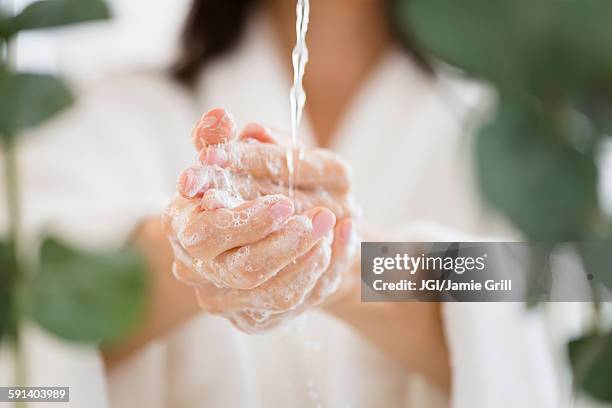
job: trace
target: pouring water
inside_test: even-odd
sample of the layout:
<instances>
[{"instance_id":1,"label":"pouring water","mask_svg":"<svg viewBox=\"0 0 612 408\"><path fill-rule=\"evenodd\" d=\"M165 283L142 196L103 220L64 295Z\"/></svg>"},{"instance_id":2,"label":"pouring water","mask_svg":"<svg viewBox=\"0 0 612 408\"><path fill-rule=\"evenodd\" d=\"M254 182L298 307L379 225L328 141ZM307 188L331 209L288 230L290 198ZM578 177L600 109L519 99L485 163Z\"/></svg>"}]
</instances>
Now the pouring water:
<instances>
[{"instance_id":1,"label":"pouring water","mask_svg":"<svg viewBox=\"0 0 612 408\"><path fill-rule=\"evenodd\" d=\"M291 146L287 153L287 165L289 173L288 187L289 191L289 195L292 199L298 162L301 158L301 151L298 145L298 133L302 119L303 111L306 100L306 95L303 86L303 79L306 65L308 61L308 51L306 43L306 36L308 28L310 8L309 0L297 0L296 11L296 43L292 53L293 73L293 85L290 92L291 122L292 122L291 133Z\"/></svg>"}]
</instances>

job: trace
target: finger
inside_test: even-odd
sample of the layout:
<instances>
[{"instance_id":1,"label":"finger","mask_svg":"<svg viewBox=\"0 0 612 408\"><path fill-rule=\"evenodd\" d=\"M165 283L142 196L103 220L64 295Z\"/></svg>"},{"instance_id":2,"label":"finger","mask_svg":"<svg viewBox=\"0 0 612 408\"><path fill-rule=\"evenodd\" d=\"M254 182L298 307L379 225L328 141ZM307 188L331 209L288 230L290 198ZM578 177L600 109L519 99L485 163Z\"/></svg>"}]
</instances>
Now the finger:
<instances>
[{"instance_id":1,"label":"finger","mask_svg":"<svg viewBox=\"0 0 612 408\"><path fill-rule=\"evenodd\" d=\"M293 204L288 198L280 195L264 196L232 209L221 208L213 211L199 211L181 223L177 221L173 227L180 244L191 257L202 260L211 259L224 252L234 248L259 241L278 229L294 212Z\"/></svg>"},{"instance_id":2,"label":"finger","mask_svg":"<svg viewBox=\"0 0 612 408\"><path fill-rule=\"evenodd\" d=\"M228 171L217 166L205 165L198 163L184 170L179 177L177 184L177 190L182 197L187 198L201 198L208 189L215 189L224 190L230 192L234 191L234 185L232 182L233 175Z\"/></svg>"},{"instance_id":3,"label":"finger","mask_svg":"<svg viewBox=\"0 0 612 408\"><path fill-rule=\"evenodd\" d=\"M293 198L297 214L315 207L324 207L330 209L338 218L353 217L358 217L361 211L354 202L351 196L346 193L334 192L329 192L323 189L309 190L293 189ZM289 190L287 186L276 183L271 180L263 179L255 179L247 174L237 174L231 171L228 176L231 184L237 194L245 200L251 200L263 195L281 194L289 197Z\"/></svg>"},{"instance_id":4,"label":"finger","mask_svg":"<svg viewBox=\"0 0 612 408\"><path fill-rule=\"evenodd\" d=\"M204 194L200 203L200 208L204 211L210 211L222 208L226 208L233 209L242 205L246 201L237 196L233 193L225 190L213 189L209 189ZM256 198L262 197L260 196Z\"/></svg>"},{"instance_id":5,"label":"finger","mask_svg":"<svg viewBox=\"0 0 612 408\"><path fill-rule=\"evenodd\" d=\"M209 188L211 183L209 171L207 171L207 167L200 164L198 164L185 169L180 175L177 184L177 191L182 197L190 199L195 197L202 196L205 190Z\"/></svg>"},{"instance_id":6,"label":"finger","mask_svg":"<svg viewBox=\"0 0 612 408\"><path fill-rule=\"evenodd\" d=\"M223 143L232 140L235 136L236 129L235 122L231 114L224 109L216 108L204 114L193 129L192 135L194 144L198 152L205 148L208 145Z\"/></svg>"},{"instance_id":7,"label":"finger","mask_svg":"<svg viewBox=\"0 0 612 408\"><path fill-rule=\"evenodd\" d=\"M177 229L180 225L184 225L190 217L199 211L199 203L195 200L188 200L178 195L170 204L164 212L162 216L162 226L166 234L171 238L175 236Z\"/></svg>"},{"instance_id":8,"label":"finger","mask_svg":"<svg viewBox=\"0 0 612 408\"><path fill-rule=\"evenodd\" d=\"M302 302L292 309L281 313L263 313L258 309L232 313L228 317L234 326L248 333L256 333L270 330L292 320L328 299L330 295L337 291L342 279L346 277L350 278L347 273L357 250L359 242L353 222L349 220L342 220L336 227L334 233L334 243L332 251L332 259L328 268Z\"/></svg>"},{"instance_id":9,"label":"finger","mask_svg":"<svg viewBox=\"0 0 612 408\"><path fill-rule=\"evenodd\" d=\"M351 279L349 272L359 245L359 239L357 235L354 223L351 219L344 219L338 222L334 230L334 241L332 247L332 258L328 269L320 278L311 292L308 299L311 307L321 303L330 296L337 291L344 279Z\"/></svg>"},{"instance_id":10,"label":"finger","mask_svg":"<svg viewBox=\"0 0 612 408\"><path fill-rule=\"evenodd\" d=\"M249 201L265 195L272 195L281 194L287 196L289 195L288 187L265 179L255 179L247 174L239 174L214 166L209 166L198 164L185 170L181 175L177 184L177 190L184 198L201 198L201 208L205 210L211 210L219 208L234 208L244 201ZM297 214L315 207L325 207L331 210L338 218L351 217L359 217L360 211L353 201L351 197L344 193L334 192L329 192L323 189L308 191L295 189L293 199Z\"/></svg>"},{"instance_id":11,"label":"finger","mask_svg":"<svg viewBox=\"0 0 612 408\"><path fill-rule=\"evenodd\" d=\"M195 272L193 267L193 263L191 259L183 259L181 260L175 259L172 266L172 272L174 277L180 281L194 287L203 287L208 285L205 280L202 279L202 276Z\"/></svg>"},{"instance_id":12,"label":"finger","mask_svg":"<svg viewBox=\"0 0 612 408\"><path fill-rule=\"evenodd\" d=\"M269 129L259 124L253 123L248 123L245 127L239 134L238 139L242 141L249 141L249 140L261 142L261 143L278 144L277 140Z\"/></svg>"},{"instance_id":13,"label":"finger","mask_svg":"<svg viewBox=\"0 0 612 408\"><path fill-rule=\"evenodd\" d=\"M289 195L288 187L266 179L254 179L248 174L239 174L214 166L208 166L200 164L196 164L182 173L177 184L177 190L184 198L201 198L201 208L205 210L211 210L219 208L233 208L239 205L244 201L250 201L265 195L272 195L281 194L287 196ZM307 191L295 189L293 199L297 213L316 207L325 207L329 209L339 218L351 217L359 218L361 211L349 195L333 191L329 192L323 189Z\"/></svg>"},{"instance_id":14,"label":"finger","mask_svg":"<svg viewBox=\"0 0 612 408\"><path fill-rule=\"evenodd\" d=\"M315 208L303 214L294 216L288 219L282 227L265 238L256 242L227 252L210 261L204 263L202 267L208 270L202 273L214 274L213 283L218 285L238 289L253 289L274 276L289 264L306 253L326 234L332 229L335 223L335 217L332 212L324 208Z\"/></svg>"},{"instance_id":15,"label":"finger","mask_svg":"<svg viewBox=\"0 0 612 408\"><path fill-rule=\"evenodd\" d=\"M289 323L309 309L305 303L292 310L285 312L276 313L270 312L260 309L246 309L242 311L225 314L224 315L232 324L236 328L248 334L253 334L262 333L280 327Z\"/></svg>"},{"instance_id":16,"label":"finger","mask_svg":"<svg viewBox=\"0 0 612 408\"><path fill-rule=\"evenodd\" d=\"M213 296L205 301L213 312L238 311L251 308L267 310L275 313L288 311L302 303L324 272L328 269L331 258L331 244L332 234L328 233L325 237L318 242L313 248L295 262L288 265L275 276L261 285L251 290L239 290L235 289L225 292L220 296Z\"/></svg>"},{"instance_id":17,"label":"finger","mask_svg":"<svg viewBox=\"0 0 612 408\"><path fill-rule=\"evenodd\" d=\"M253 179L249 174L238 174L213 166L208 166L197 164L185 170L181 175L177 184L177 189L180 195L185 198L201 198L201 209L206 210L212 210L220 208L233 208L245 201L253 200L265 195L289 195L288 187L265 179ZM325 207L329 209L339 218L350 217L359 218L361 212L350 196L344 193L330 192L322 189L307 191L295 189L293 199L296 214L315 207Z\"/></svg>"},{"instance_id":18,"label":"finger","mask_svg":"<svg viewBox=\"0 0 612 408\"><path fill-rule=\"evenodd\" d=\"M361 211L350 195L343 193L329 192L325 190L316 190L306 191L297 189L293 191L293 201L296 213L301 213L312 208L319 207L324 207L330 210L338 218L352 217L356 218L360 217ZM264 180L254 180L249 183L250 185L248 189L242 189L240 193L247 197L251 194L253 189L258 189L255 193L264 194L282 194L289 197L289 190L287 186L277 184Z\"/></svg>"},{"instance_id":19,"label":"finger","mask_svg":"<svg viewBox=\"0 0 612 408\"><path fill-rule=\"evenodd\" d=\"M242 331L248 334L256 334L268 331L279 326L287 321L281 317L293 313L291 312L283 313L275 315L265 311L253 309L250 309L242 312L231 313L226 316L233 326Z\"/></svg>"},{"instance_id":20,"label":"finger","mask_svg":"<svg viewBox=\"0 0 612 408\"><path fill-rule=\"evenodd\" d=\"M322 303L337 291L343 278L351 278L347 271L349 271L359 244L359 240L352 219L346 219L338 222L334 230L334 242L332 248L332 256L329 267L326 271L319 279L312 290L309 292L304 301L291 310L284 313L276 314L271 314L264 320L260 322L255 322L249 314L237 314L235 321L247 326L257 323L257 330L262 331L271 329L280 325L284 322L292 319L302 314L316 306Z\"/></svg>"},{"instance_id":21,"label":"finger","mask_svg":"<svg viewBox=\"0 0 612 408\"><path fill-rule=\"evenodd\" d=\"M288 185L289 173L286 160L287 154L287 149L281 145L262 143L231 143L213 147L201 153L200 160L205 164L216 164L234 171L247 173L256 178L269 179ZM303 158L299 160L294 176L295 186L299 188L312 189L323 189L344 192L350 188L350 173L349 166L337 156L323 149L304 150ZM217 151L221 149L225 150L224 154ZM207 151L214 150L214 154Z\"/></svg>"}]
</instances>

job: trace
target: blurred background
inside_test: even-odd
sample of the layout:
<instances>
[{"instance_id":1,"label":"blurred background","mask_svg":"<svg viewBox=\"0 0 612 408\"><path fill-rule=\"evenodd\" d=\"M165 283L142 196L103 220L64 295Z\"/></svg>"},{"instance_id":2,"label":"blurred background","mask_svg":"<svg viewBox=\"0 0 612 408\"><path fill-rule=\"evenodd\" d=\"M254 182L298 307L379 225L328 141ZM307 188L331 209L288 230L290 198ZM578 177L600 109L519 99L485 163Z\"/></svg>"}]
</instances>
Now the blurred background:
<instances>
[{"instance_id":1,"label":"blurred background","mask_svg":"<svg viewBox=\"0 0 612 408\"><path fill-rule=\"evenodd\" d=\"M176 59L181 28L185 20L190 4L190 0L108 0L114 18L108 20L50 30L24 32L18 36L17 45L16 65L19 70L34 72L61 73L71 80L83 83L115 74L137 71L166 70ZM602 172L599 181L600 197L602 206L608 213L612 213L612 156L612 142L604 141L605 146L601 148L600 165ZM31 0L14 0L14 8L17 12L34 1Z\"/></svg>"},{"instance_id":2,"label":"blurred background","mask_svg":"<svg viewBox=\"0 0 612 408\"><path fill-rule=\"evenodd\" d=\"M352 162L363 167L357 170L357 178L361 184L359 197L367 205L367 215L386 227L399 225L401 220L425 219L431 217L436 222L452 224L448 226L458 229L475 227L470 232L497 232L497 223L490 230L480 230L482 220L481 205L474 205L473 186L469 184L470 189L455 181L469 173L462 166L464 163L455 162L455 153L468 151L472 145L466 147L464 123L448 118L447 106L440 107L437 102L431 104L436 106L432 117L423 113L432 114L428 111L430 91L423 84L431 84L411 65L392 58L388 66L383 64L379 76L367 80L372 80L372 88L367 86L363 94L352 94L347 99L355 110L349 118L358 124L352 126L344 124L342 136L355 136L355 145L360 141L364 144L361 149L351 150L352 145L348 143L334 147L343 154L352 155ZM101 215L93 220L87 218L92 211L93 203L100 204L100 209L120 210L127 214L132 204L139 211L138 216L154 214L157 217L159 213L158 207L148 205L150 202L167 203L168 199L165 195L173 188L178 171L186 166L185 160L193 156L187 137L191 125L193 111L184 114L178 112L184 100L178 97L175 104L166 102L179 95L173 92L165 93L168 90L162 86L160 88L150 87L145 79L142 83L146 86L123 89L123 81L117 87L108 87L111 90L106 94L105 86L100 86L102 98L93 100L108 109L97 109L96 105L93 114L87 98L84 108L73 115L84 122L83 127L70 134L60 127L55 128L51 125L51 133L58 141L42 141L37 156L32 157L49 160L54 166L61 154L73 147L83 149L83 162L79 162L79 169L84 169L82 177L76 179L85 182L79 187L83 189L83 196L73 201L36 203L49 215L70 219L80 230L75 230L74 241L91 237L94 229L113 229L116 225L133 226L122 219L113 224ZM488 188L487 193L493 204L515 222L513 233L523 233L528 240L548 239L552 241L593 237L612 240L610 219L612 219L612 138L607 130L597 135L597 152L588 150L599 171L597 179L588 174L583 179L571 176L577 173L572 170L583 167L571 167L579 161L583 152L572 143L576 140L563 140L561 144L568 149L561 149L559 156L549 155L550 151L558 153L554 148L548 149L551 145L530 144L540 137L548 142L547 136L534 131L534 138L526 137L520 139L526 144L519 147L524 148L513 150L516 145L510 143L505 144L504 136L499 138L500 146L494 146L489 156L486 149L480 157L482 185ZM108 0L113 19L56 29L20 33L16 43L16 70L63 75L69 83L87 84L103 78L111 81L127 72L135 72L136 82L141 79L138 74L145 71L166 70L176 59L181 29L191 2L189 0ZM92 271L92 280L80 283L81 287L76 289L77 306L84 296L79 290L84 287L88 290L97 285L103 289L107 283L113 296L101 299L101 304L108 306L109 317L101 313L102 321L108 325L108 334L95 331L104 325L85 324L94 320L86 312L74 314L78 307L66 307L61 303L59 311L52 319L48 315L37 313L34 320L53 333L71 341L95 343L100 339L110 338L127 327L140 317L135 311L133 316L130 314L141 306L135 302L133 294L142 290L145 286L135 272L131 281L121 280L126 274L117 273L117 284L95 279L108 275L109 262L119 258L117 272L122 270L143 272L140 264L136 267L136 262L126 254L124 258L109 252L101 255L83 254L54 242L43 244L42 258L48 260L48 271L52 272L41 283L34 285L33 293L36 295L46 295L45 288L53 287L56 277L61 276L67 288L75 278L84 269ZM570 396L574 389L566 366L568 340L577 334L585 335L578 345L588 352L590 350L602 351L603 355L589 361L602 362L580 380L584 382L584 388L601 400L612 401L612 395L610 394L612 375L612 331L609 330L609 321L599 315L601 310L598 305L592 311L590 305L577 305L575 309L561 304L556 313L554 322L547 327L550 344L541 349L531 346L537 342L527 342L528 347L516 347L513 348L527 354L523 355L525 366L520 366L516 372L508 372L496 366L496 356L503 353L493 354L494 357L476 360L485 366L478 374L491 383L518 380L523 382L530 374L537 377L527 366L545 367L526 353L536 354L536 358L548 353L555 354L556 367L562 373L560 381L563 397ZM289 76L282 72L282 63L279 71L274 71L269 64L270 54L245 54L244 59L230 60L233 63L243 64L247 68L242 72L235 71L231 68L222 73L214 66L211 68L211 79L205 84L218 99L211 102L225 103L226 91L222 85L215 87L215 82L220 78L237 88L226 98L237 107L256 117L247 119L256 119L269 113L265 102L261 103L257 96L265 94L273 103L277 103L276 112L268 117L287 128ZM242 372L243 366L224 363L237 354L225 348L225 345L231 342L219 335L219 351L215 355L206 355L207 350L201 350L202 339L215 338L218 333L222 333L235 342L231 344L246 345L246 340L224 326L206 326L214 329L209 331L193 331L190 336L183 336L192 340L190 342L181 338L180 329L174 328L179 334L170 339L176 343L168 347L174 353L164 364L156 360L157 367L150 370L146 364L141 364L137 359L135 365L137 366L131 375L117 376L113 385L121 390L129 402L133 380L143 373L166 372L163 364L174 367L172 381L183 382L188 374L198 373L190 378L199 380L205 377L199 370L199 364L204 367L212 359L219 358L219 365L225 367L229 373L228 378L220 376L217 380L225 387L231 388L231 385L242 386L239 378L231 378L231 373ZM74 365L57 375L61 379L63 374L67 378L82 380L80 372L104 372L104 368L96 352L88 347L70 349L54 337L49 338L35 333L33 337L43 337L42 346L32 347L33 350L39 350L29 354L32 361L40 359L43 363L43 382L57 373L47 367L63 366L70 367L66 356L71 356ZM487 61L487 57L477 53L472 54L468 43L466 55L470 57L463 60L453 61L453 53L445 54L445 45L453 43L447 39L436 42L438 33L450 34L444 30L445 25L435 19L443 13L429 13L426 1L398 1L397 4L416 4L423 16L433 17L430 25L424 23L422 29L425 49L433 54L444 70L448 68L445 64L457 63L460 68L480 79L482 71L472 70L471 62ZM151 161L147 166L134 166L136 175L140 171L150 176L150 179L135 177L135 180L122 179L124 169L114 163L131 163L131 152L137 152L148 141L146 138L154 134L157 129L164 137L186 135L177 144L182 156L180 160L164 159L164 153L172 150L160 135L159 145L142 155ZM125 153L121 144L114 145L112 140L108 147L102 143L98 145L109 150L100 150L102 153L88 151L91 140L100 141L106 136L105 121L125 120L121 123L111 123L126 134L118 134L117 139L125 142ZM497 316L492 312L487 317L485 309L475 311L482 314L473 319L467 317L464 323L480 336L484 331L488 335L496 335L495 330L487 330L497 323ZM87 401L87 387L98 392L105 390L106 385L100 377L90 376L96 381L85 381L80 390L75 386L75 398ZM88 196L90 184L87 171L90 167L109 170L103 176L100 175L100 191L95 191L93 200ZM276 88L267 88L268 84L254 84L251 92L245 92L244 96L241 89L242 84L258 83L252 79L257 74L265 78L266 74L279 80ZM394 162L404 165L409 152L417 151L416 156L424 161L415 161L415 172L398 166L388 169L397 179L394 181L387 174L387 166ZM507 123L504 116L497 117L499 127L490 132L495 135L509 136L508 140L512 140L515 123ZM381 133L390 137L397 136L389 142L396 148L390 149L382 143L377 144L378 152L365 143L372 134ZM41 178L43 192L62 192L62 187L71 192L69 181L64 185L61 183L45 182L45 178ZM596 266L602 277L611 278L612 260L609 255ZM391 189L407 194L405 200L393 200L381 204L377 197L386 197ZM534 64L538 76L543 66L547 72L557 72L558 65L549 61L541 64ZM268 347L268 355L274 354L276 348L280 348L285 344L281 339L278 343L262 341L258 346ZM147 194L131 194L134 186L144 186L143 191L146 191L147 182L154 187L150 198ZM109 198L107 204L104 189L119 189L115 191L122 201L114 202ZM14 0L14 11L17 12L33 2L24 0ZM199 114L211 101L202 102L204 97L191 107ZM152 122L148 120L153 116L168 128L148 128ZM358 364L358 359L348 356L350 372L366 372L367 370L352 369L352 364ZM524 99L517 98L521 103L516 104L530 116L532 106L528 103L521 105ZM469 2L475 6L475 10L489 10L484 1ZM189 391L196 395L201 387L197 382L189 383ZM512 106L515 87L509 85L510 91L504 95ZM478 388L470 389L468 397L477 399L482 395ZM168 267L161 272L170 285L176 284L168 272ZM575 192L585 192L584 203L579 198L575 204L572 198ZM555 228L575 215L576 222L568 221L568 230ZM516 320L524 323L521 319L529 313L523 308L519 308ZM557 170L567 171L564 180L556 180ZM8 370L0 366L0 379L11 375ZM519 337L523 337L522 327L508 331ZM430 158L439 153L442 155L438 163L432 165ZM130 138L133 128L143 138L138 140ZM367 178L375 167L381 171L377 177ZM453 2L433 1L431 3L446 7ZM573 106L568 109L567 117L576 118ZM443 146L449 150L456 149L445 157L440 146ZM523 160L524 153L534 152L531 160ZM499 79L495 85L502 89L506 78ZM493 342L484 335L481 341L488 346ZM67 167L64 170L72 175L81 172ZM407 12L402 21L407 27L410 16ZM39 140L28 139L24 144L39 144ZM149 390L143 385L140 394L147 396ZM476 351L473 355L479 354L479 345L475 341L473 347ZM603 338L607 346L602 348L596 347ZM481 34L495 24L483 25ZM566 95L559 91L559 100L565 101ZM65 118L67 122L75 118L69 112ZM548 112L535 114L550 119ZM380 122L391 123L388 128L381 127ZM191 319L200 311L189 311ZM481 327L468 325L472 322L482 323ZM372 369L373 377L384 377ZM563 206L565 197L570 203L567 208ZM601 323L590 316L593 314L601 318ZM79 132L87 133L88 138L81 138ZM599 218L592 217L595 206ZM96 314L96 307L85 311ZM471 83L466 87L468 93L472 92ZM439 125L439 129L432 129L429 124ZM493 385L489 391L491 395L496 393ZM527 86L525 87L527 94L534 90ZM539 182L534 185L529 183L532 178ZM571 325L571 330L563 328L563 324ZM153 107L149 110L148 99L151 99ZM387 154L394 156L386 162L385 157ZM377 166L370 163L377 159L380 160ZM0 246L0 266L2 261L2 246ZM106 406L105 400L98 403L98 406ZM45 305L40 301L39 309L45 309ZM524 2L522 4L526 11L530 7ZM447 99L441 105L452 105ZM58 289L55 300L62 296ZM191 371L184 369L180 364L190 367ZM181 292L177 299L186 299ZM536 124L530 130L540 130ZM567 164L557 158L567 158ZM516 176L516 170L521 170L521 176ZM539 98L541 89L534 91ZM336 339L344 339L345 332ZM553 165L538 166L543 162ZM406 180L404 174L414 177ZM261 366L264 368L270 365L265 362ZM554 186L550 191L543 187ZM452 68L447 71L457 74ZM124 113L121 105L127 106ZM475 211L464 211L467 207ZM68 270L71 274L61 275ZM469 403L459 406L470 407ZM131 110L134 105L143 104ZM600 331L592 329L597 325ZM282 369L276 375L283 375ZM251 75L251 69L255 70L255 74ZM121 101L113 106L113 101ZM453 133L452 139L446 135ZM53 181L53 173L48 178ZM554 207L559 212L550 211ZM0 301L4 300L0 291ZM2 313L0 313L0 323L2 323ZM470 44L477 44L478 41L472 41ZM466 67L460 64L467 61ZM546 94L542 99L548 101ZM597 227L606 225L607 229ZM350 398L352 388L347 394ZM565 185L565 179L571 180ZM486 390L482 390L482 394L487 394ZM541 49L546 49L545 42ZM497 333L502 338L503 332ZM305 133L313 131L308 128ZM575 123L567 126L570 129ZM109 127L111 132L116 128ZM50 256L61 254L61 257ZM122 313L129 309L130 313ZM182 346L189 344L191 348ZM210 348L214 354L214 346ZM393 63L397 64L394 71ZM176 105L176 111L171 110ZM295 350L288 351L294 354ZM588 309L586 313L582 309Z\"/></svg>"},{"instance_id":3,"label":"blurred background","mask_svg":"<svg viewBox=\"0 0 612 408\"><path fill-rule=\"evenodd\" d=\"M171 63L176 52L179 34L190 4L189 0L110 0L108 3L111 8L114 18L109 21L96 22L52 31L36 32L27 32L20 35L18 42L19 52L17 62L19 68L32 71L61 71L76 80L91 80L107 74L133 69L165 67ZM16 8L18 10L33 2L29 0L15 0Z\"/></svg>"}]
</instances>

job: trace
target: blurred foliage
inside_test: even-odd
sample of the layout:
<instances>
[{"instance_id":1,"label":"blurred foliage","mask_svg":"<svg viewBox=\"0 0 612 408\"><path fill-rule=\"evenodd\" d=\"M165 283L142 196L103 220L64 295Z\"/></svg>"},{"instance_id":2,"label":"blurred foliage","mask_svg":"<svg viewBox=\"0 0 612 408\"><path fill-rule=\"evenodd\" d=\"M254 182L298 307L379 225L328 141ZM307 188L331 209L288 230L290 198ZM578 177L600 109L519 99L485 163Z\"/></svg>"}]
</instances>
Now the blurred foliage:
<instances>
[{"instance_id":1,"label":"blurred foliage","mask_svg":"<svg viewBox=\"0 0 612 408\"><path fill-rule=\"evenodd\" d=\"M409 26L416 33L421 44L436 57L462 69L468 74L491 81L499 90L511 92L525 91L542 96L553 96L561 91L571 93L581 90L591 82L595 73L604 73L612 67L612 38L609 19L612 14L612 3L608 0L515 0L510 2L505 0L465 0L458 2L446 0L403 2L402 11Z\"/></svg>"},{"instance_id":2,"label":"blurred foliage","mask_svg":"<svg viewBox=\"0 0 612 408\"><path fill-rule=\"evenodd\" d=\"M72 104L73 98L66 85L59 79L49 75L21 73L0 73L0 134L4 137L12 137L22 130L36 126L63 110Z\"/></svg>"},{"instance_id":3,"label":"blurred foliage","mask_svg":"<svg viewBox=\"0 0 612 408\"><path fill-rule=\"evenodd\" d=\"M597 170L593 158L555 139L547 121L543 121L539 106L533 106L528 102L522 105L505 101L493 121L487 124L481 131L477 146L478 156L480 160L482 189L491 202L506 213L513 222L533 240L548 242L562 241L587 237L591 222L598 210L597 189Z\"/></svg>"},{"instance_id":4,"label":"blurred foliage","mask_svg":"<svg viewBox=\"0 0 612 408\"><path fill-rule=\"evenodd\" d=\"M0 340L9 333L18 342L19 320L28 317L52 333L67 340L96 343L115 340L133 326L142 311L146 293L145 271L143 263L135 253L127 249L118 251L94 253L79 251L53 239L44 240L36 268L32 270L19 258L20 230L18 201L19 191L16 161L19 138L25 130L42 124L69 107L75 101L66 83L60 78L49 75L15 72L9 60L13 52L15 34L25 30L55 27L109 18L109 11L104 0L46 0L30 4L19 14L12 16L0 10L0 122L0 147L4 153L7 205L9 213L9 242L0 244ZM37 258L35 251L27 251L26 256Z\"/></svg>"},{"instance_id":5,"label":"blurred foliage","mask_svg":"<svg viewBox=\"0 0 612 408\"><path fill-rule=\"evenodd\" d=\"M570 359L573 369L575 382L581 385L584 390L597 399L603 401L612 401L612 386L610 378L610 368L612 365L612 331L606 334L592 333L570 342L568 347Z\"/></svg>"},{"instance_id":6,"label":"blurred foliage","mask_svg":"<svg viewBox=\"0 0 612 408\"><path fill-rule=\"evenodd\" d=\"M54 239L47 239L42 246L40 260L40 269L34 277L32 284L32 303L31 314L34 320L51 332L66 339L75 341L94 342L114 340L129 329L136 321L143 309L144 301L144 293L142 289L145 285L142 260L134 253L128 250L106 253L88 253L75 250Z\"/></svg>"},{"instance_id":7,"label":"blurred foliage","mask_svg":"<svg viewBox=\"0 0 612 408\"><path fill-rule=\"evenodd\" d=\"M10 280L11 276L10 272L11 268L10 250L8 245L4 242L0 241L0 338L1 340L9 324L11 313L11 302L10 291L11 285Z\"/></svg>"},{"instance_id":8,"label":"blurred foliage","mask_svg":"<svg viewBox=\"0 0 612 408\"><path fill-rule=\"evenodd\" d=\"M610 247L610 243L605 241L600 241L596 242L592 242L578 243L577 246L586 268L589 273L593 274L596 278L607 286L612 288L612 250Z\"/></svg>"},{"instance_id":9,"label":"blurred foliage","mask_svg":"<svg viewBox=\"0 0 612 408\"><path fill-rule=\"evenodd\" d=\"M601 282L612 289L612 222L601 206L598 196L598 169L596 165L605 139L612 134L612 0L404 0L399 2L398 14L409 32L433 59L458 68L468 76L486 81L496 89L499 98L495 115L480 129L476 145L479 181L485 197L500 210L532 241L600 241L601 247L575 244L595 287ZM600 400L612 402L612 334L589 334L570 342L569 351L577 387Z\"/></svg>"},{"instance_id":10,"label":"blurred foliage","mask_svg":"<svg viewBox=\"0 0 612 408\"><path fill-rule=\"evenodd\" d=\"M7 38L12 36L21 31L46 28L58 27L71 24L110 18L110 13L107 6L103 1L97 0L45 0L32 3L26 7L22 12L12 17L0 17L0 35Z\"/></svg>"}]
</instances>

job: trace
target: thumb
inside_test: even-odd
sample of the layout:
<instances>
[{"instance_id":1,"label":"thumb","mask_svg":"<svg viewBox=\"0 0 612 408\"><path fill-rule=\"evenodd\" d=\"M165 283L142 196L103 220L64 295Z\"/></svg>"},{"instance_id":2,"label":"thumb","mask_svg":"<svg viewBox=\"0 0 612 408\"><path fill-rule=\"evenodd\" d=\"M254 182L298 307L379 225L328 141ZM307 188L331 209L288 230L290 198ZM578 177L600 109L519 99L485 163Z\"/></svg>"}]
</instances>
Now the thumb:
<instances>
[{"instance_id":1,"label":"thumb","mask_svg":"<svg viewBox=\"0 0 612 408\"><path fill-rule=\"evenodd\" d=\"M196 148L199 152L208 145L221 143L229 141L235 137L236 131L235 121L230 113L224 109L216 108L204 114L193 129L193 142Z\"/></svg>"}]
</instances>

